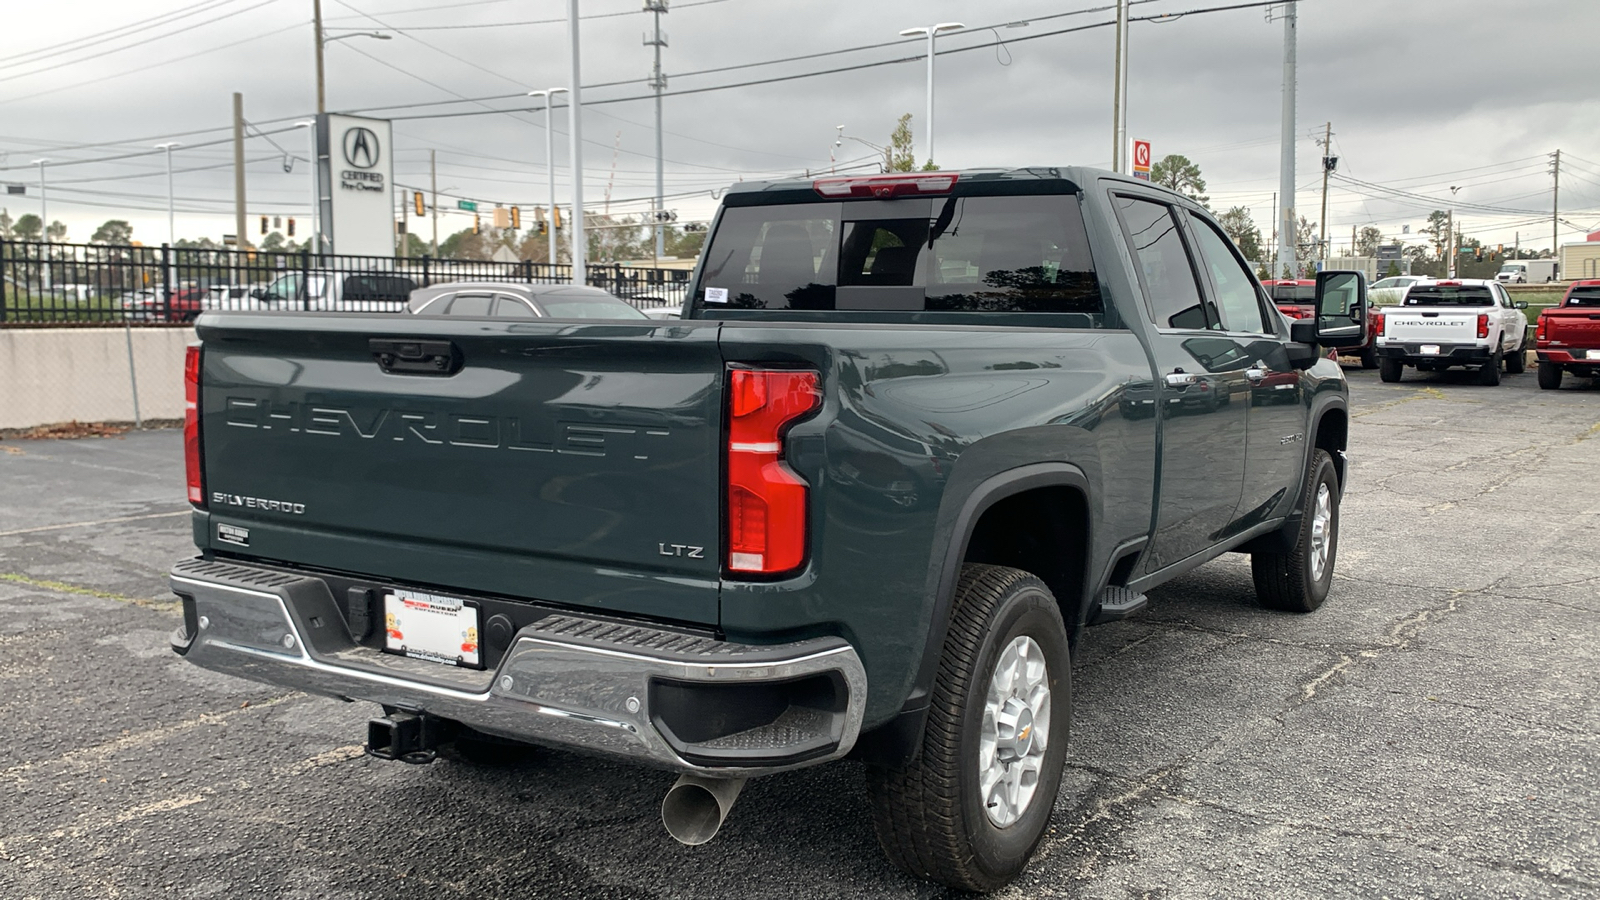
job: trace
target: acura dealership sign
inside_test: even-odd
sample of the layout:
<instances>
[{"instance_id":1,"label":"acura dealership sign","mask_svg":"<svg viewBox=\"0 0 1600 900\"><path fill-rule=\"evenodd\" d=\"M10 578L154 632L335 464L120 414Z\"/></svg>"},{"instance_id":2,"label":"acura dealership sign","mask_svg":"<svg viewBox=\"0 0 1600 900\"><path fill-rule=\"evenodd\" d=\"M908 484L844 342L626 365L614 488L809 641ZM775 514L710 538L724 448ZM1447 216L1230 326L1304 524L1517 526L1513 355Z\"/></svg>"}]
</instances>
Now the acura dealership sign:
<instances>
[{"instance_id":1,"label":"acura dealership sign","mask_svg":"<svg viewBox=\"0 0 1600 900\"><path fill-rule=\"evenodd\" d=\"M349 255L393 256L394 252L393 163L390 122L383 120L321 113L317 123L319 209L324 251Z\"/></svg>"}]
</instances>

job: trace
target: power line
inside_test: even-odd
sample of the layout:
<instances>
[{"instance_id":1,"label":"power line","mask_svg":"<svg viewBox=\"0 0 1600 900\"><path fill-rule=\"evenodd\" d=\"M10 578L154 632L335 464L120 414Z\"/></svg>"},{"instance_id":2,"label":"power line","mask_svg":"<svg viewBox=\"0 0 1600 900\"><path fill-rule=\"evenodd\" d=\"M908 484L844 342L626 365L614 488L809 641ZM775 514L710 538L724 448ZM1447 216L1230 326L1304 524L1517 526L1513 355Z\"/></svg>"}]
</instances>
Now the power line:
<instances>
[{"instance_id":1,"label":"power line","mask_svg":"<svg viewBox=\"0 0 1600 900\"><path fill-rule=\"evenodd\" d=\"M192 5L96 33L0 58L0 69L27 64L29 57L44 58L83 49L103 39L111 40L160 26L220 6L239 1L235 0L203 0Z\"/></svg>"},{"instance_id":2,"label":"power line","mask_svg":"<svg viewBox=\"0 0 1600 900\"><path fill-rule=\"evenodd\" d=\"M440 25L407 26L408 30L452 30L513 27L552 24L567 24L567 19L563 17L553 19L484 23L475 23ZM593 14L580 16L580 20L588 20L636 15L642 10L629 10L618 12ZM699 2L679 3L671 8L676 11L686 8L724 2L729 0L699 0ZM392 12L385 15L396 14Z\"/></svg>"}]
</instances>

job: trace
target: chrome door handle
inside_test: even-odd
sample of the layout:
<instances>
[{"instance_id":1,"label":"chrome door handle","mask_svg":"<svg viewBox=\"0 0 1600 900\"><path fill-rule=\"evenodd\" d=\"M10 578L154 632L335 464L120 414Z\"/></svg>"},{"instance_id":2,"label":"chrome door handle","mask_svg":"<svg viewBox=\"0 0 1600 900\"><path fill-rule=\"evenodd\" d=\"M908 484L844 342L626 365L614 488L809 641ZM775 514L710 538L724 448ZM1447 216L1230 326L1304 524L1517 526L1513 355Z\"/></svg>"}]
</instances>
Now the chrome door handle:
<instances>
[{"instance_id":1,"label":"chrome door handle","mask_svg":"<svg viewBox=\"0 0 1600 900\"><path fill-rule=\"evenodd\" d=\"M1179 369L1165 376L1166 384L1171 387L1182 387L1191 385L1197 383L1198 379L1196 375L1190 373L1186 373Z\"/></svg>"},{"instance_id":2,"label":"chrome door handle","mask_svg":"<svg viewBox=\"0 0 1600 900\"><path fill-rule=\"evenodd\" d=\"M1245 371L1245 375L1248 380L1254 383L1258 383L1266 378L1267 373L1265 369L1259 368L1250 368Z\"/></svg>"}]
</instances>

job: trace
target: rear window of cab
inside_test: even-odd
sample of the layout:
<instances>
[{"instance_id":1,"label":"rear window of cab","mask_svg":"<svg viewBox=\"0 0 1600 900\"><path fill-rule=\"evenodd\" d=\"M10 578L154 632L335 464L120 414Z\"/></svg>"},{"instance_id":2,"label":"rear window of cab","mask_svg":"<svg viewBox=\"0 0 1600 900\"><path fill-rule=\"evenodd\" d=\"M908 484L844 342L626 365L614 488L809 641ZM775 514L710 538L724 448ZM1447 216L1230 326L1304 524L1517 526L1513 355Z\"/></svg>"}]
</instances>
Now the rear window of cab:
<instances>
[{"instance_id":1,"label":"rear window of cab","mask_svg":"<svg viewBox=\"0 0 1600 900\"><path fill-rule=\"evenodd\" d=\"M1008 195L996 196L946 196L726 207L705 251L701 279L692 304L704 318L815 318L794 313L843 313L827 319L879 318L870 314L927 314L944 321L978 313L1050 314L1053 326L1089 328L1109 327L1076 194Z\"/></svg>"},{"instance_id":2,"label":"rear window of cab","mask_svg":"<svg viewBox=\"0 0 1600 900\"><path fill-rule=\"evenodd\" d=\"M1487 286L1418 285L1411 288L1404 301L1404 306L1495 306L1494 296Z\"/></svg>"}]
</instances>

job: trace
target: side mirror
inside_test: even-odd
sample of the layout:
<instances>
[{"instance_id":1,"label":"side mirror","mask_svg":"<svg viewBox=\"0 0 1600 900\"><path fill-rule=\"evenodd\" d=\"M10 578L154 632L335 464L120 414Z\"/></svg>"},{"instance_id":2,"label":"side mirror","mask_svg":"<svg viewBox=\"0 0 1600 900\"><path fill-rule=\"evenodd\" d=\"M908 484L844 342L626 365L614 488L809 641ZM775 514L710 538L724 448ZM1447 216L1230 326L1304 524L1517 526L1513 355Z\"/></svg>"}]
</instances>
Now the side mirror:
<instances>
[{"instance_id":1,"label":"side mirror","mask_svg":"<svg viewBox=\"0 0 1600 900\"><path fill-rule=\"evenodd\" d=\"M1316 315L1316 342L1325 347L1337 348L1358 347L1366 343L1368 328L1367 313L1368 301L1365 274L1358 271L1324 271L1317 274L1315 291Z\"/></svg>"},{"instance_id":2,"label":"side mirror","mask_svg":"<svg viewBox=\"0 0 1600 900\"><path fill-rule=\"evenodd\" d=\"M266 299L267 296L264 290L260 288L254 288L249 291L250 298L258 300Z\"/></svg>"},{"instance_id":3,"label":"side mirror","mask_svg":"<svg viewBox=\"0 0 1600 900\"><path fill-rule=\"evenodd\" d=\"M1527 309L1529 305L1527 301L1519 300L1514 302L1514 306L1516 309L1523 310Z\"/></svg>"}]
</instances>

